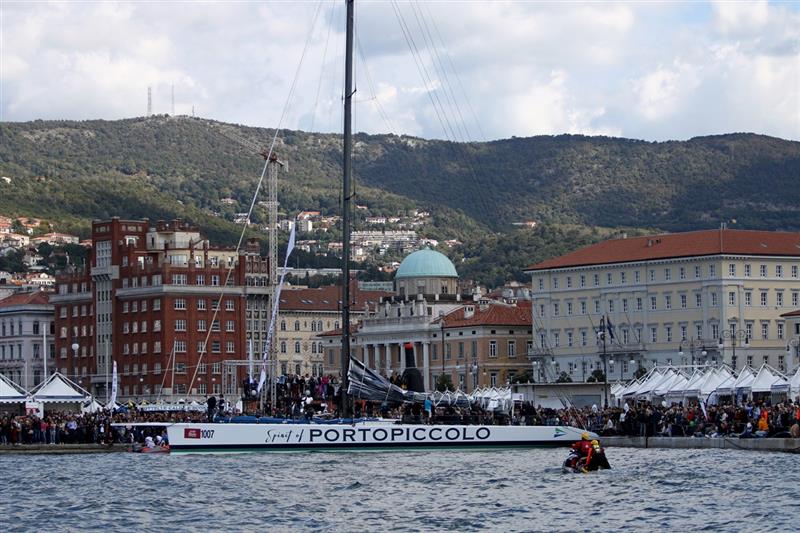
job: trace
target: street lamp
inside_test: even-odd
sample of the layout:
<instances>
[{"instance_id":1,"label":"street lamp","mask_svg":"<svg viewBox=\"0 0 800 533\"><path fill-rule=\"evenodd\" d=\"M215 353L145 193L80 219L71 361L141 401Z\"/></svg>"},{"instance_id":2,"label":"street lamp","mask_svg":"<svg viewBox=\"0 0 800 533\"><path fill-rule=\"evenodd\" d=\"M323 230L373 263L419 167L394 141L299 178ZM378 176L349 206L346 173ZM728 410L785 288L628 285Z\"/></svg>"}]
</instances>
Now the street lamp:
<instances>
[{"instance_id":1,"label":"street lamp","mask_svg":"<svg viewBox=\"0 0 800 533\"><path fill-rule=\"evenodd\" d=\"M605 317L602 317L600 323L600 329L597 333L598 343L602 341L602 355L604 379L605 408L608 408L609 404L608 391L607 359L606 344L606 328Z\"/></svg>"},{"instance_id":2,"label":"street lamp","mask_svg":"<svg viewBox=\"0 0 800 533\"><path fill-rule=\"evenodd\" d=\"M692 338L688 341L683 341L679 346L679 356L683 357L685 354L683 348L683 344L686 343L690 350L691 358L691 364L694 369L695 363L695 348L701 348L700 354L704 359L707 353L704 343L702 345L700 339L696 340Z\"/></svg>"},{"instance_id":3,"label":"street lamp","mask_svg":"<svg viewBox=\"0 0 800 533\"><path fill-rule=\"evenodd\" d=\"M724 362L724 346L725 340L730 340L733 352L732 355L731 365L734 370L737 368L737 361L736 352L737 340L741 341L743 348L748 348L750 339L745 330L738 330L732 327L728 330L724 330L721 332L721 336L719 340L718 347L722 352L722 358Z\"/></svg>"}]
</instances>

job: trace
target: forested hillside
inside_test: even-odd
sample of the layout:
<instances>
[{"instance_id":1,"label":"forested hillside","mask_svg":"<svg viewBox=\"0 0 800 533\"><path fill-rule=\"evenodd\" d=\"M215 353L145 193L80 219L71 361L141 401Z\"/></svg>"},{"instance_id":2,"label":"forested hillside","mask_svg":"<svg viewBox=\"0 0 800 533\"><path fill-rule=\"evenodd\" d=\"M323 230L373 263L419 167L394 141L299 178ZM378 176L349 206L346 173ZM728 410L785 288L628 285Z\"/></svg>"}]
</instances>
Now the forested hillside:
<instances>
[{"instance_id":1,"label":"forested hillside","mask_svg":"<svg viewBox=\"0 0 800 533\"><path fill-rule=\"evenodd\" d=\"M354 163L356 202L368 206L369 215L388 215L421 208L432 213L431 222L419 230L428 238L459 238L466 246L450 252L472 276L485 281L521 276L518 269L541 256L541 250L559 254L604 233L592 233L591 227L655 228L670 231L712 227L735 218L737 228L800 229L800 192L794 186L800 176L800 143L751 134L734 134L659 143L623 139L564 135L509 139L464 145L398 135L356 135ZM59 221L62 230L85 233L90 219L110 216L164 218L183 217L199 224L212 239L232 243L239 231L230 221L234 212L247 211L264 160L234 140L237 136L266 147L275 130L246 127L187 117L156 116L118 121L41 121L0 124L0 175L11 178L11 183L0 182L0 214L37 216ZM340 197L341 138L337 135L280 131L277 153L288 165L280 177L279 198L282 211L290 216L303 209L337 214ZM536 219L541 229L526 232L512 229L511 223ZM253 221L263 220L265 211L258 209ZM235 199L233 206L221 203L223 197ZM583 230L562 230L564 223ZM533 250L517 248L528 241Z\"/></svg>"}]
</instances>

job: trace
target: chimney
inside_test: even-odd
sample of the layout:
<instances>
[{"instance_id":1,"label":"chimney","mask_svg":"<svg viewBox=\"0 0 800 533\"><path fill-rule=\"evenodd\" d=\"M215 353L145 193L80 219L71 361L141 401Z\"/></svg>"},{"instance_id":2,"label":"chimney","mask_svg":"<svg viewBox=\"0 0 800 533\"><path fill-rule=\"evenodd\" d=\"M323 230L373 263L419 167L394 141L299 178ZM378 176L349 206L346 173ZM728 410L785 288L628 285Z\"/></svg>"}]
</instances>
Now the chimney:
<instances>
[{"instance_id":1,"label":"chimney","mask_svg":"<svg viewBox=\"0 0 800 533\"><path fill-rule=\"evenodd\" d=\"M474 316L475 308L473 305L466 305L464 308L464 318L467 319L471 318Z\"/></svg>"}]
</instances>

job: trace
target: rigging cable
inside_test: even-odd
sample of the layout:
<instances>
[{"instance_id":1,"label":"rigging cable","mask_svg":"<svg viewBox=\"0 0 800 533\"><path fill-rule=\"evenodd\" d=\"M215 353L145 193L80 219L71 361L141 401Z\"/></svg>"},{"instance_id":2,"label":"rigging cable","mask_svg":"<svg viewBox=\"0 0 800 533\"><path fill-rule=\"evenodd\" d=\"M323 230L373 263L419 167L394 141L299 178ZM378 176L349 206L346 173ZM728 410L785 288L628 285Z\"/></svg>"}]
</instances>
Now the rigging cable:
<instances>
[{"instance_id":1,"label":"rigging cable","mask_svg":"<svg viewBox=\"0 0 800 533\"><path fill-rule=\"evenodd\" d=\"M234 253L238 255L247 230L247 222L251 217L271 159L273 155L278 136L291 104L296 88L300 72L306 56L323 1L321 0L317 5L301 56L280 117L271 141L260 176L255 189ZM210 324L213 325L218 315L227 287L236 264L236 260L230 260L225 279L220 292L218 305L214 309ZM187 390L191 391L197 376L199 364L208 350L208 343L213 327L210 327L204 340L203 349L198 358L198 366L192 376ZM263 351L270 350L267 346Z\"/></svg>"}]
</instances>

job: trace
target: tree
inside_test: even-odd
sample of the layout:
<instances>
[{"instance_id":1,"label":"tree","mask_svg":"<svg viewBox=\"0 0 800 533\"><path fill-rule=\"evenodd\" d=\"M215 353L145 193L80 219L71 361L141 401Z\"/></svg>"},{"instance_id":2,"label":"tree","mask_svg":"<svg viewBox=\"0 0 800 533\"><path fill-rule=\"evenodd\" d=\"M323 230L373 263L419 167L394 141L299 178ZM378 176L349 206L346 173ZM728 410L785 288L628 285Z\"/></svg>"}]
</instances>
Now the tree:
<instances>
[{"instance_id":1,"label":"tree","mask_svg":"<svg viewBox=\"0 0 800 533\"><path fill-rule=\"evenodd\" d=\"M589 382L605 382L605 375L602 370L598 369L595 369L587 379L586 381Z\"/></svg>"},{"instance_id":2,"label":"tree","mask_svg":"<svg viewBox=\"0 0 800 533\"><path fill-rule=\"evenodd\" d=\"M556 380L556 383L569 383L573 382L572 378L568 375L566 371L562 371Z\"/></svg>"},{"instance_id":3,"label":"tree","mask_svg":"<svg viewBox=\"0 0 800 533\"><path fill-rule=\"evenodd\" d=\"M450 375L445 374L438 376L436 384L436 390L440 392L453 391L455 390L454 386L451 379Z\"/></svg>"}]
</instances>

